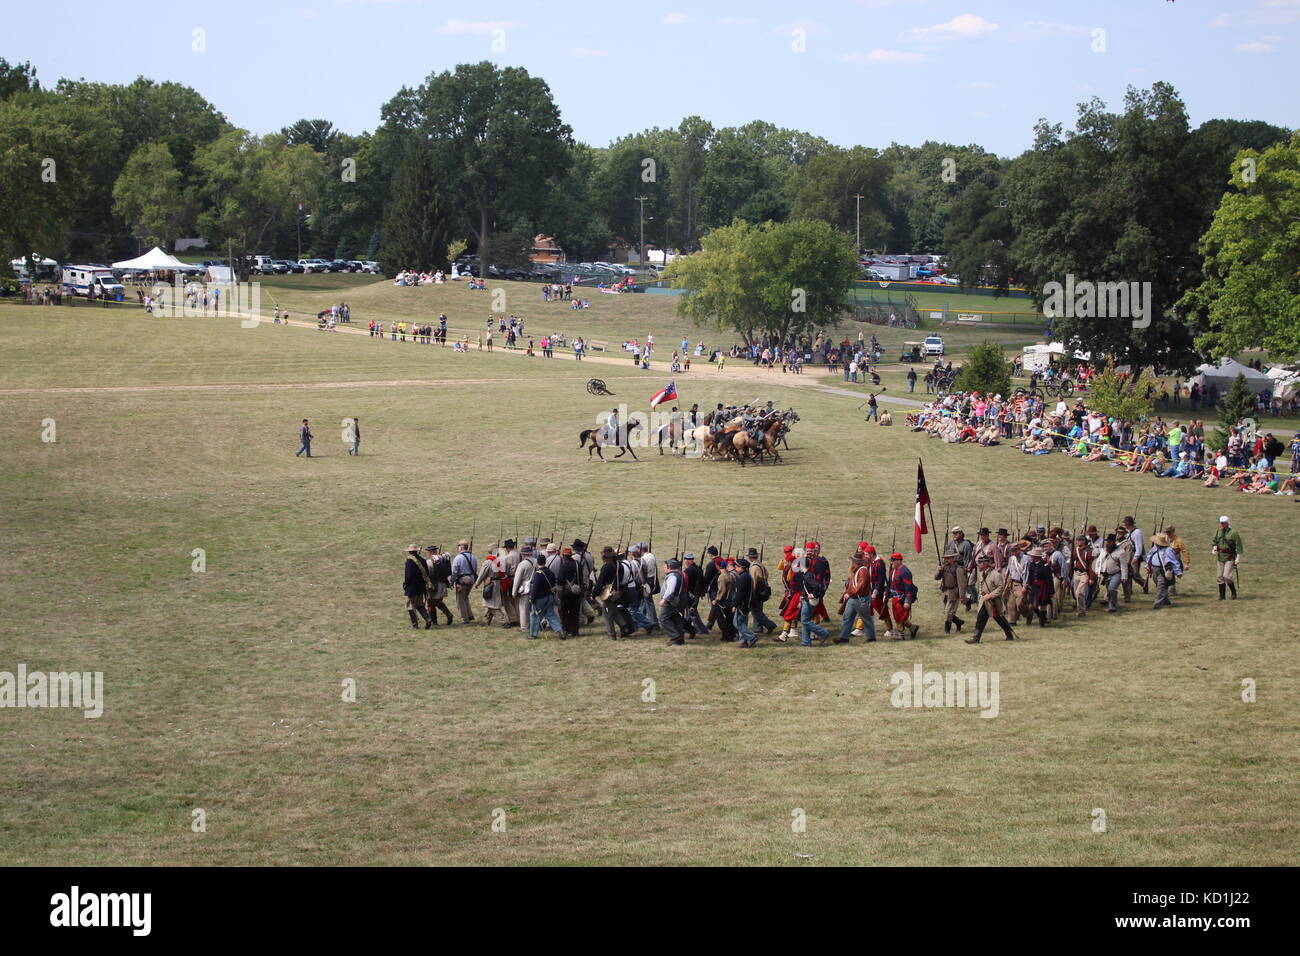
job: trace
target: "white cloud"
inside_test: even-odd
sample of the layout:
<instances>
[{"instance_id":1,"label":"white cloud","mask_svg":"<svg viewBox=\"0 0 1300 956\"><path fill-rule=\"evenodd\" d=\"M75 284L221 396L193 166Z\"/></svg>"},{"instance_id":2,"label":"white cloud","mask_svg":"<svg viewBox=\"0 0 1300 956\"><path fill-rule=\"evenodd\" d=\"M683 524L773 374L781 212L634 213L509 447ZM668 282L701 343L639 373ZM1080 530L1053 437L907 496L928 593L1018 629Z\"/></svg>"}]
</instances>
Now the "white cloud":
<instances>
[{"instance_id":1,"label":"white cloud","mask_svg":"<svg viewBox=\"0 0 1300 956\"><path fill-rule=\"evenodd\" d=\"M570 50L570 56L575 57L604 57L608 55L606 50L601 49L597 49L581 47Z\"/></svg>"},{"instance_id":2,"label":"white cloud","mask_svg":"<svg viewBox=\"0 0 1300 956\"><path fill-rule=\"evenodd\" d=\"M1272 43L1260 41L1256 41L1239 44L1234 47L1235 52L1242 53L1256 54L1261 53L1272 53L1276 51L1276 46Z\"/></svg>"},{"instance_id":3,"label":"white cloud","mask_svg":"<svg viewBox=\"0 0 1300 956\"><path fill-rule=\"evenodd\" d=\"M680 12L670 12L664 16L662 22L668 25L684 25L692 19L686 13Z\"/></svg>"},{"instance_id":4,"label":"white cloud","mask_svg":"<svg viewBox=\"0 0 1300 956\"><path fill-rule=\"evenodd\" d=\"M925 60L924 54L908 51L889 50L877 48L866 54L860 53L846 54L840 58L846 62L867 64L886 63L910 63Z\"/></svg>"},{"instance_id":5,"label":"white cloud","mask_svg":"<svg viewBox=\"0 0 1300 956\"><path fill-rule=\"evenodd\" d=\"M1222 28L1230 26L1232 22L1232 18L1230 14L1223 13L1219 15L1208 24L1213 28Z\"/></svg>"},{"instance_id":6,"label":"white cloud","mask_svg":"<svg viewBox=\"0 0 1300 956\"><path fill-rule=\"evenodd\" d=\"M947 22L927 27L914 27L911 31L916 37L936 38L959 37L975 37L988 35L999 28L998 24L992 23L977 15L971 14L962 14Z\"/></svg>"},{"instance_id":7,"label":"white cloud","mask_svg":"<svg viewBox=\"0 0 1300 956\"><path fill-rule=\"evenodd\" d=\"M467 21L456 19L449 19L436 33L443 35L456 35L487 34L499 29L514 29L520 27L520 23L509 21Z\"/></svg>"}]
</instances>

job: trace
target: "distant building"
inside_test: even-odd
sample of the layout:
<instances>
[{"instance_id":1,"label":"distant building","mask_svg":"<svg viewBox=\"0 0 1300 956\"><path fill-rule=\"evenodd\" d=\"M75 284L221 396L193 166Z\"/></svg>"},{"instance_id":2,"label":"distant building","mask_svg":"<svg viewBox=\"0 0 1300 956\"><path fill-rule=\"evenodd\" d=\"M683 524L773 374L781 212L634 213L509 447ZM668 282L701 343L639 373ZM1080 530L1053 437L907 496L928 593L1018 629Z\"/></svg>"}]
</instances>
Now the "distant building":
<instances>
[{"instance_id":1,"label":"distant building","mask_svg":"<svg viewBox=\"0 0 1300 956\"><path fill-rule=\"evenodd\" d=\"M556 243L553 237L538 235L535 236L530 258L533 263L548 264L558 264L566 261L565 254Z\"/></svg>"}]
</instances>

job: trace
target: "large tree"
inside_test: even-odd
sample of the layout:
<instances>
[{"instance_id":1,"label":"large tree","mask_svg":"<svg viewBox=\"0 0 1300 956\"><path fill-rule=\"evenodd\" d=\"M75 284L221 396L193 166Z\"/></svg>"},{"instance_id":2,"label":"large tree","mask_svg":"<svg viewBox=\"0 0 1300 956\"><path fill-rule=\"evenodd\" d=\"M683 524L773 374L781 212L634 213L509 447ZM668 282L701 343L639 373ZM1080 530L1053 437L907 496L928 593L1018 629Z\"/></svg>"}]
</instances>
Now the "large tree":
<instances>
[{"instance_id":1,"label":"large tree","mask_svg":"<svg viewBox=\"0 0 1300 956\"><path fill-rule=\"evenodd\" d=\"M164 143L149 143L140 147L131 155L113 187L114 210L132 229L136 236L170 251L193 221L192 205L170 151Z\"/></svg>"},{"instance_id":2,"label":"large tree","mask_svg":"<svg viewBox=\"0 0 1300 956\"><path fill-rule=\"evenodd\" d=\"M674 261L667 271L675 286L688 290L677 302L677 311L697 323L739 333L747 343L764 332L784 340L830 326L843 311L857 272L857 259L851 240L826 222L808 220L752 226L741 219L731 225L715 229L704 237L700 253Z\"/></svg>"},{"instance_id":3,"label":"large tree","mask_svg":"<svg viewBox=\"0 0 1300 956\"><path fill-rule=\"evenodd\" d=\"M546 194L563 177L570 159L571 128L562 121L547 84L520 67L499 68L485 60L476 64L459 64L454 70L431 76L417 89L404 88L382 109L383 122L401 139L421 135L430 141L447 194L477 243L481 270L485 275L490 261L488 244L498 216L535 219L545 207Z\"/></svg>"},{"instance_id":4,"label":"large tree","mask_svg":"<svg viewBox=\"0 0 1300 956\"><path fill-rule=\"evenodd\" d=\"M380 261L385 272L392 273L407 269L428 270L446 267L449 238L449 224L432 149L427 140L413 138L408 143L406 153L394 176L385 210Z\"/></svg>"},{"instance_id":5,"label":"large tree","mask_svg":"<svg viewBox=\"0 0 1300 956\"><path fill-rule=\"evenodd\" d=\"M1173 307L1195 276L1198 223L1192 212L1202 204L1187 166L1191 138L1184 106L1171 86L1158 82L1148 91L1128 89L1123 113L1109 113L1097 98L1081 106L1075 131L1063 136L1060 126L1039 122L1034 148L1011 165L1003 185L1015 231L1012 253L1015 271L1040 302L1048 296L1047 283L1087 282L1150 283L1150 325L1128 313L1099 317L1085 306L1055 319L1055 332L1064 341L1076 340L1086 350L1114 356L1123 364L1187 370L1197 363L1190 332Z\"/></svg>"},{"instance_id":6,"label":"large tree","mask_svg":"<svg viewBox=\"0 0 1300 956\"><path fill-rule=\"evenodd\" d=\"M885 183L889 175L889 166L874 149L857 146L847 150L836 149L813 156L798 171L792 180L793 202L790 215L792 219L821 219L855 238L859 233L859 208L861 241L864 247L882 247L888 235L889 223L885 209Z\"/></svg>"},{"instance_id":7,"label":"large tree","mask_svg":"<svg viewBox=\"0 0 1300 956\"><path fill-rule=\"evenodd\" d=\"M1300 132L1289 140L1262 151L1242 150L1230 164L1232 191L1225 193L1199 246L1204 258L1204 280L1185 294L1181 302L1200 334L1195 343L1204 355L1215 359L1260 347L1288 359L1300 355Z\"/></svg>"}]
</instances>

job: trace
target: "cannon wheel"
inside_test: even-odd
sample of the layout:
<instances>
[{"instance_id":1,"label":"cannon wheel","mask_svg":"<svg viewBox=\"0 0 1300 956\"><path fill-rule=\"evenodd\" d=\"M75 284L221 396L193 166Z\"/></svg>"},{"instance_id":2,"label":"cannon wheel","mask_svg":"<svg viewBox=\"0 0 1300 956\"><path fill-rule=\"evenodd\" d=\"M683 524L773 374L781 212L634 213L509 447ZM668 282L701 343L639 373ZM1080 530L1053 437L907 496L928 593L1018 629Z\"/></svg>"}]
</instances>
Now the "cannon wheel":
<instances>
[{"instance_id":1,"label":"cannon wheel","mask_svg":"<svg viewBox=\"0 0 1300 956\"><path fill-rule=\"evenodd\" d=\"M605 383L600 378L593 378L587 382L587 391L593 395L614 395L608 389Z\"/></svg>"}]
</instances>

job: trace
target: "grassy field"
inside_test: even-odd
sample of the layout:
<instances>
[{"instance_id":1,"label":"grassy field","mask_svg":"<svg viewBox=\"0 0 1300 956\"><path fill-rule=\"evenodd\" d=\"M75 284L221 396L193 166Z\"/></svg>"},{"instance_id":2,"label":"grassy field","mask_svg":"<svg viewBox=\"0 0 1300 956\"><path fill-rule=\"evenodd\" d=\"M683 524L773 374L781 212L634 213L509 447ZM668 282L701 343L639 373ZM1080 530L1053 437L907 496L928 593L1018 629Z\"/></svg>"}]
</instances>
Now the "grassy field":
<instances>
[{"instance_id":1,"label":"grassy field","mask_svg":"<svg viewBox=\"0 0 1300 956\"><path fill-rule=\"evenodd\" d=\"M131 311L0 308L0 397L1 669L103 671L104 716L90 721L72 710L0 710L0 864L1293 864L1300 842L1293 570L1280 558L1300 529L1294 501L1142 479L1064 459L950 446L862 422L854 400L805 377L706 367L677 378L683 404L765 396L801 412L785 464L745 468L639 452L642 463L590 464L576 439L613 400L589 397L582 382L598 373L631 409L643 408L666 376L621 364L468 353L233 320L156 319ZM610 643L596 627L567 643L468 626L412 632L401 606L402 551L409 542L451 544L474 529L478 548L536 523L584 536L594 515L596 544L612 541L629 518L663 556L681 531L693 550L727 521L736 545L764 542L769 559L798 526L819 529L838 582L862 524L905 551L921 585L920 640L806 649L763 641L753 653L708 638L670 649L657 637ZM941 632L932 547L910 554L916 458L923 455L939 521L996 524L1087 509L1099 525L1135 508L1148 530L1156 503L1194 549L1175 609L1159 614L1140 595L1118 615L1101 614L974 647ZM272 280L297 317L345 297L357 319L448 315L472 329L488 309L461 287L407 290L353 276ZM590 313L572 313L511 290L511 312L590 338L697 336L673 317L668 297L594 295ZM890 705L891 673L924 669L998 671L1002 703L996 720L966 708L900 709ZM1213 601L1209 537L1225 509L1247 540L1242 601ZM364 425L361 457L345 455L340 419L357 414ZM318 459L294 458L297 422L313 419ZM1258 681L1258 701L1241 701L1244 678ZM193 809L206 810L207 832L191 832ZM356 703L340 700L346 678L357 681ZM1092 831L1094 808L1106 810L1107 832ZM57 423L57 442L41 441L44 419ZM879 330L891 352L906 332ZM206 571L192 571L195 548L205 549ZM794 811L806 813L806 832L791 831Z\"/></svg>"}]
</instances>

